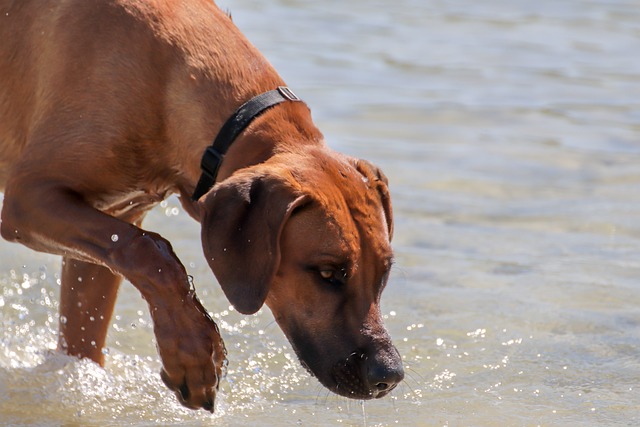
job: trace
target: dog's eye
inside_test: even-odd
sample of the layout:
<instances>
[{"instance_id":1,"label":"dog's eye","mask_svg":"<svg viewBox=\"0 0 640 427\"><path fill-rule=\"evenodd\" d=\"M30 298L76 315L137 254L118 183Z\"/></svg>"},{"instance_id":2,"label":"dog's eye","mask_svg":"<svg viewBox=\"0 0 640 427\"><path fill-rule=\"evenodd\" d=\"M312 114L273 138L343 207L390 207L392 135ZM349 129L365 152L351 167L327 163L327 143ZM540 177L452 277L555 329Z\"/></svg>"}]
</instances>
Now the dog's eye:
<instances>
[{"instance_id":1,"label":"dog's eye","mask_svg":"<svg viewBox=\"0 0 640 427\"><path fill-rule=\"evenodd\" d=\"M318 270L318 271L321 278L332 285L336 286L345 285L347 278L347 274L346 269L334 269L322 268Z\"/></svg>"},{"instance_id":2,"label":"dog's eye","mask_svg":"<svg viewBox=\"0 0 640 427\"><path fill-rule=\"evenodd\" d=\"M325 280L329 280L333 278L334 274L334 270L320 270L320 276Z\"/></svg>"}]
</instances>

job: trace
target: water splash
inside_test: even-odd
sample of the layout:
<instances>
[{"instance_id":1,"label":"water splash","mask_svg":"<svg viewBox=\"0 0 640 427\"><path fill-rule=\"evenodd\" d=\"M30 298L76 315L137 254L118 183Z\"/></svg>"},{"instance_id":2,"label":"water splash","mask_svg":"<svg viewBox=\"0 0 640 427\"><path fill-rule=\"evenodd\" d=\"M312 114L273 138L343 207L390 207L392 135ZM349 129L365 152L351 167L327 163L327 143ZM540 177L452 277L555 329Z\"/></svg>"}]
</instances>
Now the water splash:
<instances>
[{"instance_id":1,"label":"water splash","mask_svg":"<svg viewBox=\"0 0 640 427\"><path fill-rule=\"evenodd\" d=\"M261 312L248 318L239 314L231 307L213 315L223 332L232 357L229 370L216 399L216 411L213 416L203 411L193 411L183 408L162 382L158 374L162 366L153 346L153 328L147 312L137 309L116 314L110 332L110 346L105 348L106 366L102 368L88 360L79 360L56 352L58 321L64 323L67 319L58 317L57 280L29 275L29 287L22 286L23 278L14 274L1 280L0 333L0 414L8 424L40 423L46 419L56 420L55 424L75 423L105 425L125 420L129 424L178 424L215 425L220 419L245 411L261 411L276 407L296 393L296 386L308 384L310 377L299 365L291 350L282 338L275 340L257 331L277 330L264 324L269 319Z\"/></svg>"}]
</instances>

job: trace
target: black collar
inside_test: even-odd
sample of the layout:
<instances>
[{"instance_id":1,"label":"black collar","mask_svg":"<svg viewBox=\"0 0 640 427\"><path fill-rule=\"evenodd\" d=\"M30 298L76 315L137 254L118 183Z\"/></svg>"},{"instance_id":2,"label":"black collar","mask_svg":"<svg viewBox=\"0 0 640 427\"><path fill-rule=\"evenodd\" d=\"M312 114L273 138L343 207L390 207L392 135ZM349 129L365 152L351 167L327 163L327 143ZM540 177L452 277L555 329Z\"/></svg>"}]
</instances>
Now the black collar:
<instances>
[{"instance_id":1,"label":"black collar","mask_svg":"<svg viewBox=\"0 0 640 427\"><path fill-rule=\"evenodd\" d=\"M287 87L281 86L276 89L266 92L256 96L240 106L224 124L215 139L212 145L205 150L201 162L202 173L196 188L192 197L193 200L197 200L212 188L215 183L219 169L225 154L236 138L252 121L266 110L276 105L286 101L302 101Z\"/></svg>"}]
</instances>

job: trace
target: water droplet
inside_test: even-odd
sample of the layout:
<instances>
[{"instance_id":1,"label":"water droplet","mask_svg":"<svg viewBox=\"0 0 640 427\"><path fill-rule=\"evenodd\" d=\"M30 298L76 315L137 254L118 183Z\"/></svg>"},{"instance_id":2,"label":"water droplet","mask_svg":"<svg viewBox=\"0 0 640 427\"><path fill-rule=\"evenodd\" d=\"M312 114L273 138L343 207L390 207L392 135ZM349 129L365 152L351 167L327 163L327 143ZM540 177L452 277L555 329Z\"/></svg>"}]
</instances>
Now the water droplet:
<instances>
[{"instance_id":1,"label":"water droplet","mask_svg":"<svg viewBox=\"0 0 640 427\"><path fill-rule=\"evenodd\" d=\"M117 242L119 240L119 236L117 234L113 234L112 236L111 234L111 239L113 242Z\"/></svg>"},{"instance_id":2,"label":"water droplet","mask_svg":"<svg viewBox=\"0 0 640 427\"><path fill-rule=\"evenodd\" d=\"M61 324L65 324L67 323L67 319L66 316L60 316L60 322Z\"/></svg>"}]
</instances>

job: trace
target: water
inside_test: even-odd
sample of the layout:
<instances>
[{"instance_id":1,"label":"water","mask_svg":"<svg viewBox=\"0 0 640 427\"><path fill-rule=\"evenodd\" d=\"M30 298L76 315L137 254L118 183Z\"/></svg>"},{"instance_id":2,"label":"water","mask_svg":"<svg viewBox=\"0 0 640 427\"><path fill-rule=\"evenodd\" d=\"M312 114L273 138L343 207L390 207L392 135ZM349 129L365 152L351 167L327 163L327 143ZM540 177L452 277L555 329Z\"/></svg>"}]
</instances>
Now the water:
<instances>
[{"instance_id":1,"label":"water","mask_svg":"<svg viewBox=\"0 0 640 427\"><path fill-rule=\"evenodd\" d=\"M0 250L0 423L11 425L56 425L385 426L583 426L638 425L640 421L640 96L640 10L634 0L552 0L424 1L417 0L328 2L226 0L220 5L231 10L236 23L277 67L292 88L312 106L316 120L335 149L370 159L382 166L392 183L396 220L397 266L382 301L386 322L407 365L407 379L389 398L363 404L330 395L302 370L267 309L252 317L230 311L201 254L197 227L172 199L152 213L145 225L169 238L188 268L205 305L215 315L229 348L230 366L213 415L182 409L162 386L146 307L132 286L124 284L110 332L106 370L52 353L56 340L59 260L2 242Z\"/></svg>"}]
</instances>

